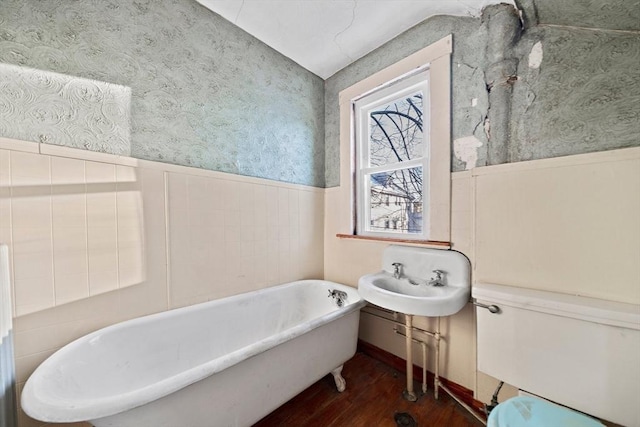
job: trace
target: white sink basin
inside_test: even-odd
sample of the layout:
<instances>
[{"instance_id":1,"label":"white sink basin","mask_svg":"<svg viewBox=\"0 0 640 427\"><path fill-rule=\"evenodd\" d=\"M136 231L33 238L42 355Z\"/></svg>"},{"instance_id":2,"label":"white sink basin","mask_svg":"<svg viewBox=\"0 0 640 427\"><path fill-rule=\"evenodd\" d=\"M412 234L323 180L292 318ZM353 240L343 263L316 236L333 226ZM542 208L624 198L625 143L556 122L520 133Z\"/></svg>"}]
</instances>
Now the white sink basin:
<instances>
[{"instance_id":1,"label":"white sink basin","mask_svg":"<svg viewBox=\"0 0 640 427\"><path fill-rule=\"evenodd\" d=\"M367 301L378 306L394 311L407 314L431 317L449 316L458 312L469 302L470 294L470 265L466 257L460 253L452 251L395 246L391 246L385 250L383 258L383 271L363 276L359 279L358 290L361 296ZM433 274L433 270L440 270L444 272L444 286L435 286L428 283ZM392 263L402 263L401 278L394 278Z\"/></svg>"},{"instance_id":2,"label":"white sink basin","mask_svg":"<svg viewBox=\"0 0 640 427\"><path fill-rule=\"evenodd\" d=\"M412 285L408 278L395 279L391 273L383 271L378 273L366 275L359 279L358 290L361 296L367 301L378 306L401 313L424 316L435 317L452 315L461 310L469 300L470 287L453 286L449 285L440 287L424 284Z\"/></svg>"}]
</instances>

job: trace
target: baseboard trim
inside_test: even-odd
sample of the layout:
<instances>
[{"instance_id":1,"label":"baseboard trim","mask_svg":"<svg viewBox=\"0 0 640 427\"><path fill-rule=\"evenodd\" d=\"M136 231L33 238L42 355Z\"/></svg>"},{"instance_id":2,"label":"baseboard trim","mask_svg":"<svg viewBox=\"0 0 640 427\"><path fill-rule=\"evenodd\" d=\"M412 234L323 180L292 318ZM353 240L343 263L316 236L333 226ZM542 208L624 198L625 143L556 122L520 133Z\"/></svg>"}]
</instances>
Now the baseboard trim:
<instances>
[{"instance_id":1,"label":"baseboard trim","mask_svg":"<svg viewBox=\"0 0 640 427\"><path fill-rule=\"evenodd\" d=\"M406 373L406 360L399 357L369 343L359 339L358 342L357 350L401 372ZM473 395L473 391L441 376L440 381L459 399L467 405L474 409L478 414L484 417L484 403L475 399ZM422 367L418 366L414 364L414 380L422 383ZM427 381L429 389L433 389L434 374L427 370Z\"/></svg>"}]
</instances>

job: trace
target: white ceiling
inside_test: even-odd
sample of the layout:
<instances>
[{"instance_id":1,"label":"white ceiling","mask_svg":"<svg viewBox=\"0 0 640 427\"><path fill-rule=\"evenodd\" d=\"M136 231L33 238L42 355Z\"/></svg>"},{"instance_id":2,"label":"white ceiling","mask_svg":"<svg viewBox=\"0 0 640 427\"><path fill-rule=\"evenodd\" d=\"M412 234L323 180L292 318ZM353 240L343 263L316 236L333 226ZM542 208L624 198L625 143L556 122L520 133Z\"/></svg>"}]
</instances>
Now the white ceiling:
<instances>
[{"instance_id":1,"label":"white ceiling","mask_svg":"<svg viewBox=\"0 0 640 427\"><path fill-rule=\"evenodd\" d=\"M273 48L324 79L328 77L408 29L431 16L444 14L463 16L479 16L482 8L489 4L502 3L513 4L513 0L197 0L202 4Z\"/></svg>"}]
</instances>

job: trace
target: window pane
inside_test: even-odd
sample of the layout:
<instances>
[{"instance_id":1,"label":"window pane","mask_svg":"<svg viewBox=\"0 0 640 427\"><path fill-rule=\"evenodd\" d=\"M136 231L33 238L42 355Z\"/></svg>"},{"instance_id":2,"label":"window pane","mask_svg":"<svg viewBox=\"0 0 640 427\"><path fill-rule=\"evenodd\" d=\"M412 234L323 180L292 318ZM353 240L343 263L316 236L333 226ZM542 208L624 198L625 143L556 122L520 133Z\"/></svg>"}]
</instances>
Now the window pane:
<instances>
[{"instance_id":1,"label":"window pane","mask_svg":"<svg viewBox=\"0 0 640 427\"><path fill-rule=\"evenodd\" d=\"M374 108L369 113L369 142L370 166L381 166L423 157L423 96L421 91L410 96L401 98Z\"/></svg>"},{"instance_id":2,"label":"window pane","mask_svg":"<svg viewBox=\"0 0 640 427\"><path fill-rule=\"evenodd\" d=\"M369 231L401 233L422 233L423 196L422 191L422 167L415 167L386 172L370 174L370 216Z\"/></svg>"}]
</instances>

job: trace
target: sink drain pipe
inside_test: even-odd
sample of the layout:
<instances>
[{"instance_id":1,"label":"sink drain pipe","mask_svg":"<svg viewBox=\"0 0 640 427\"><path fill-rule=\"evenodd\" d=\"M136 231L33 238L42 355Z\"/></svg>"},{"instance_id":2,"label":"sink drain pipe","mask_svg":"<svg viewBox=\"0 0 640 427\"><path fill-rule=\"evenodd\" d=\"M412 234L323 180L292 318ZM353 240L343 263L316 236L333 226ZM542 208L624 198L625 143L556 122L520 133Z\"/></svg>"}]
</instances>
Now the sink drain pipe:
<instances>
[{"instance_id":1,"label":"sink drain pipe","mask_svg":"<svg viewBox=\"0 0 640 427\"><path fill-rule=\"evenodd\" d=\"M422 390L425 394L427 389L426 380L426 343L413 337L413 330L436 339L435 341L434 397L438 400L439 394L440 387L459 404L483 424L487 425L486 421L476 413L474 409L461 400L446 386L440 381L439 374L440 347L441 335L440 331L441 323L441 317L437 317L436 331L432 332L413 326L413 315L405 315L405 321L404 325L397 321L397 312L392 312L395 319L390 319L370 311L364 310L368 314L374 316L394 324L394 332L405 337L407 358L406 368L407 374L407 390L402 394L406 399L414 402L418 400L413 388L413 363L411 343L414 342L418 343L422 346L423 378ZM398 330L398 327L405 327L405 333ZM386 310L382 309L383 312L391 312Z\"/></svg>"},{"instance_id":2,"label":"sink drain pipe","mask_svg":"<svg viewBox=\"0 0 640 427\"><path fill-rule=\"evenodd\" d=\"M426 395L427 389L427 360L426 356L427 350L427 343L414 337L412 339L413 342L421 345L422 351L422 393ZM399 335L406 337L406 334L398 330L398 326L394 326L394 332Z\"/></svg>"},{"instance_id":3,"label":"sink drain pipe","mask_svg":"<svg viewBox=\"0 0 640 427\"><path fill-rule=\"evenodd\" d=\"M407 360L406 368L407 378L407 389L403 394L404 398L410 401L418 400L413 391L413 363L411 343L415 342L421 345L422 349L422 358L423 376L422 390L425 394L427 389L426 370L426 343L413 337L414 330L431 337L435 339L435 361L434 384L434 396L437 400L439 391L438 386L441 385L439 378L439 365L440 343L441 338L440 329L440 317L437 318L436 332L427 331L413 326L413 315L405 315L405 334L398 330L397 325L394 329L394 332L405 337Z\"/></svg>"},{"instance_id":4,"label":"sink drain pipe","mask_svg":"<svg viewBox=\"0 0 640 427\"><path fill-rule=\"evenodd\" d=\"M407 354L407 391L403 394L407 400L413 401L408 396L411 392L415 399L415 393L413 393L413 363L409 364L409 360L412 360L411 351L411 342L416 342L422 345L423 353L423 381L422 390L425 394L427 389L426 382L426 343L413 337L412 331L414 330L434 338L435 340L435 362L434 385L434 395L435 399L439 399L439 390L440 388L477 419L486 426L486 421L476 413L476 411L460 399L445 385L440 381L439 374L440 348L441 335L440 330L441 317L437 317L436 332L427 331L412 326L412 319L405 322L405 327L406 333L403 333L394 326L394 332L406 338ZM407 317L414 317L410 315L404 315Z\"/></svg>"},{"instance_id":5,"label":"sink drain pipe","mask_svg":"<svg viewBox=\"0 0 640 427\"><path fill-rule=\"evenodd\" d=\"M404 392L403 395L406 400L413 402L417 401L417 397L414 391L413 384L413 363L412 352L413 330L413 324L412 326L413 316L411 315L405 315L405 322L406 338L405 342L406 346L406 368L407 388Z\"/></svg>"},{"instance_id":6,"label":"sink drain pipe","mask_svg":"<svg viewBox=\"0 0 640 427\"><path fill-rule=\"evenodd\" d=\"M407 389L403 393L403 397L408 400L413 401L417 400L413 387L413 359L412 354L411 341L421 345L422 349L422 366L423 370L422 391L425 394L427 390L427 362L426 358L427 348L427 343L413 336L414 331L419 333L436 339L436 361L439 360L439 342L441 338L439 331L440 329L440 318L437 318L437 323L438 331L434 333L420 328L413 325L413 315L402 314L405 318L405 324L401 323L398 319L399 313L377 307L368 307L362 310L367 314L388 322L394 325L393 329L396 334L405 337L407 360L406 364L407 380ZM439 382L439 363L436 363L435 370L434 393L437 399L437 385ZM368 308L392 315L393 319L380 315L373 311L367 310ZM400 327L404 328L406 333L399 330ZM416 400L411 400L411 395Z\"/></svg>"}]
</instances>

